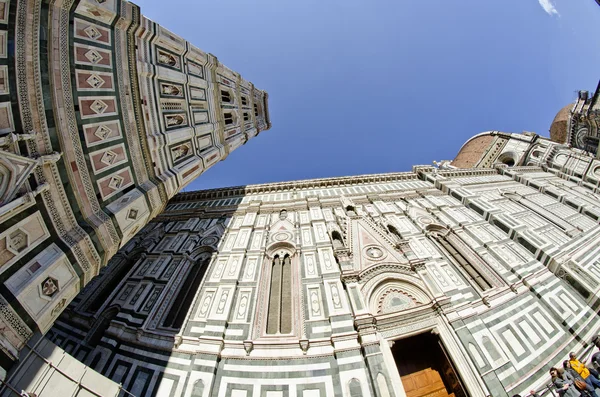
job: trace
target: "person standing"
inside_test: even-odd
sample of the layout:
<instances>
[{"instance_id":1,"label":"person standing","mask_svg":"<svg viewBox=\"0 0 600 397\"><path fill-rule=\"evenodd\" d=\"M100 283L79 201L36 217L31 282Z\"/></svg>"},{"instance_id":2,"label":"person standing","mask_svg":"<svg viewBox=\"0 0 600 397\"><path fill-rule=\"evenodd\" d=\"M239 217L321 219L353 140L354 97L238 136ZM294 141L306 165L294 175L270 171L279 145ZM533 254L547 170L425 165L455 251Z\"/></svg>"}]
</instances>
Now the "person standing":
<instances>
[{"instance_id":1,"label":"person standing","mask_svg":"<svg viewBox=\"0 0 600 397\"><path fill-rule=\"evenodd\" d=\"M578 360L573 351L569 355L570 358L568 362L571 368L581 376L587 384L593 387L593 388L600 387L600 380L590 373L590 370L582 363Z\"/></svg>"}]
</instances>

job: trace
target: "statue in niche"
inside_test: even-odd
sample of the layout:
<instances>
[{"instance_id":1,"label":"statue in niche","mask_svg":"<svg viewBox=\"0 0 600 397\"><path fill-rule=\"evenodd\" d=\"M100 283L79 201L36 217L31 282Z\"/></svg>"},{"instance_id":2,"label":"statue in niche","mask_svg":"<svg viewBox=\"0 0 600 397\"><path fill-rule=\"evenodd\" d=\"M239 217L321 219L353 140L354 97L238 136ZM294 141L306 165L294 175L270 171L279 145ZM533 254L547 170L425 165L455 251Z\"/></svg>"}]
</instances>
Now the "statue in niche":
<instances>
[{"instance_id":1,"label":"statue in niche","mask_svg":"<svg viewBox=\"0 0 600 397\"><path fill-rule=\"evenodd\" d=\"M167 127L177 126L183 124L184 120L184 116L177 114L175 115L169 115L165 116L166 120Z\"/></svg>"},{"instance_id":2,"label":"statue in niche","mask_svg":"<svg viewBox=\"0 0 600 397\"><path fill-rule=\"evenodd\" d=\"M175 57L170 54L162 52L159 52L158 57L158 59L159 63L164 64L170 66L176 66L177 64Z\"/></svg>"},{"instance_id":3,"label":"statue in niche","mask_svg":"<svg viewBox=\"0 0 600 397\"><path fill-rule=\"evenodd\" d=\"M175 96L182 96L181 93L181 89L178 87L174 85L170 84L162 84L161 86L162 90L162 94L166 95Z\"/></svg>"},{"instance_id":4,"label":"statue in niche","mask_svg":"<svg viewBox=\"0 0 600 397\"><path fill-rule=\"evenodd\" d=\"M177 147L172 150L173 160L177 160L178 159L186 156L189 152L189 147L186 145L182 145Z\"/></svg>"}]
</instances>

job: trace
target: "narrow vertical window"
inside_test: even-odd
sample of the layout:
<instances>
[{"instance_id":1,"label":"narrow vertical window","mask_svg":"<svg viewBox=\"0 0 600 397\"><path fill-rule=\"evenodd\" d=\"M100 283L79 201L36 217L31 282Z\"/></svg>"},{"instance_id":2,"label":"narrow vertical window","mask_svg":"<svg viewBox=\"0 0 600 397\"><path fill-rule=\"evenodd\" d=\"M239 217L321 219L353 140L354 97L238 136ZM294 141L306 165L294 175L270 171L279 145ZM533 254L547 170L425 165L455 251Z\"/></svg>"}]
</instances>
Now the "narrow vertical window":
<instances>
[{"instance_id":1,"label":"narrow vertical window","mask_svg":"<svg viewBox=\"0 0 600 397\"><path fill-rule=\"evenodd\" d=\"M254 111L255 117L258 117L258 106L255 102L254 107Z\"/></svg>"},{"instance_id":2,"label":"narrow vertical window","mask_svg":"<svg viewBox=\"0 0 600 397\"><path fill-rule=\"evenodd\" d=\"M292 304L291 283L291 259L289 255L285 255L283 259L277 254L272 263L271 279L269 297L267 323L267 334L287 334L291 333L292 312L291 309Z\"/></svg>"},{"instance_id":3,"label":"narrow vertical window","mask_svg":"<svg viewBox=\"0 0 600 397\"><path fill-rule=\"evenodd\" d=\"M454 247L449 240L445 237L441 237L437 239L442 246L459 265L464 271L470 280L478 286L480 290L484 291L493 288L491 284L478 269L477 269L458 251Z\"/></svg>"},{"instance_id":4,"label":"narrow vertical window","mask_svg":"<svg viewBox=\"0 0 600 397\"><path fill-rule=\"evenodd\" d=\"M247 98L244 95L243 97L242 95L241 100L243 106L247 106L248 104Z\"/></svg>"},{"instance_id":5,"label":"narrow vertical window","mask_svg":"<svg viewBox=\"0 0 600 397\"><path fill-rule=\"evenodd\" d=\"M209 261L211 257L207 256L196 262L191 268L185 280L181 285L179 292L163 322L163 326L170 328L180 328L182 325L203 277Z\"/></svg>"},{"instance_id":6,"label":"narrow vertical window","mask_svg":"<svg viewBox=\"0 0 600 397\"><path fill-rule=\"evenodd\" d=\"M249 114L246 112L244 112L243 115L244 121L249 121Z\"/></svg>"}]
</instances>

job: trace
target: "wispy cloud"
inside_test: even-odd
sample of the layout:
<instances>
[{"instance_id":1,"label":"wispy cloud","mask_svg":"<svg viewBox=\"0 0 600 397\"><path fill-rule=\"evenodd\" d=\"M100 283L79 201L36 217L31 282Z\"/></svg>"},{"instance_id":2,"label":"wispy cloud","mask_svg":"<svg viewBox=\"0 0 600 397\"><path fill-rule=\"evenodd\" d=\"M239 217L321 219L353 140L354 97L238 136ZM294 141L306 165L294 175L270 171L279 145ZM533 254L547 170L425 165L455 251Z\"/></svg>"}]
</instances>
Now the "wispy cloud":
<instances>
[{"instance_id":1,"label":"wispy cloud","mask_svg":"<svg viewBox=\"0 0 600 397\"><path fill-rule=\"evenodd\" d=\"M550 15L555 15L560 16L560 15L553 4L552 4L551 0L538 0L539 3L546 13Z\"/></svg>"}]
</instances>

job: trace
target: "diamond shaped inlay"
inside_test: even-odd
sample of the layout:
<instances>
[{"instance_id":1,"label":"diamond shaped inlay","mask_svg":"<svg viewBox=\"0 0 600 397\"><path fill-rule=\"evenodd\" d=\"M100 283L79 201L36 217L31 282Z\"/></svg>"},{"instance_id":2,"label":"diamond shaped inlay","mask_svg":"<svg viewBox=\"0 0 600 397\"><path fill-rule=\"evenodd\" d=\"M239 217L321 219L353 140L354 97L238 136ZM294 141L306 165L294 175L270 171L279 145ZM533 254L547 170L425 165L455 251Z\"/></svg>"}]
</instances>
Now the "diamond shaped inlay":
<instances>
[{"instance_id":1,"label":"diamond shaped inlay","mask_svg":"<svg viewBox=\"0 0 600 397\"><path fill-rule=\"evenodd\" d=\"M106 139L110 134L112 131L111 129L104 125L99 126L93 134L102 140Z\"/></svg>"},{"instance_id":2,"label":"diamond shaped inlay","mask_svg":"<svg viewBox=\"0 0 600 397\"><path fill-rule=\"evenodd\" d=\"M137 209L133 208L128 211L127 218L131 220L135 220L137 218L138 214L139 211Z\"/></svg>"},{"instance_id":3,"label":"diamond shaped inlay","mask_svg":"<svg viewBox=\"0 0 600 397\"><path fill-rule=\"evenodd\" d=\"M90 105L90 109L95 112L95 113L100 114L104 113L108 107L108 105L104 102L100 100L96 100Z\"/></svg>"},{"instance_id":4,"label":"diamond shaped inlay","mask_svg":"<svg viewBox=\"0 0 600 397\"><path fill-rule=\"evenodd\" d=\"M115 152L108 150L103 155L100 160L103 163L107 165L113 165L116 160L118 155Z\"/></svg>"},{"instance_id":5,"label":"diamond shaped inlay","mask_svg":"<svg viewBox=\"0 0 600 397\"><path fill-rule=\"evenodd\" d=\"M92 26L88 26L88 27L83 30L90 39L95 40L101 37L102 34L101 33L98 29Z\"/></svg>"},{"instance_id":6,"label":"diamond shaped inlay","mask_svg":"<svg viewBox=\"0 0 600 397\"><path fill-rule=\"evenodd\" d=\"M42 294L46 296L51 297L55 295L59 290L58 280L55 280L57 279L51 277L47 277L41 284L41 286Z\"/></svg>"},{"instance_id":7,"label":"diamond shaped inlay","mask_svg":"<svg viewBox=\"0 0 600 397\"><path fill-rule=\"evenodd\" d=\"M13 253L13 254L17 255L29 246L29 237L27 233L21 229L17 229L9 234L6 239L6 243L7 249Z\"/></svg>"},{"instance_id":8,"label":"diamond shaped inlay","mask_svg":"<svg viewBox=\"0 0 600 397\"><path fill-rule=\"evenodd\" d=\"M101 61L103 58L97 51L93 50L90 50L84 54L85 56L90 62L95 64Z\"/></svg>"},{"instance_id":9,"label":"diamond shaped inlay","mask_svg":"<svg viewBox=\"0 0 600 397\"><path fill-rule=\"evenodd\" d=\"M108 186L112 189L119 189L122 185L124 181L124 178L118 175L115 175L114 177L113 175L109 181Z\"/></svg>"},{"instance_id":10,"label":"diamond shaped inlay","mask_svg":"<svg viewBox=\"0 0 600 397\"><path fill-rule=\"evenodd\" d=\"M94 88L98 88L103 87L101 86L105 84L105 80L100 77L100 76L96 74L93 74L86 80L90 86Z\"/></svg>"}]
</instances>

